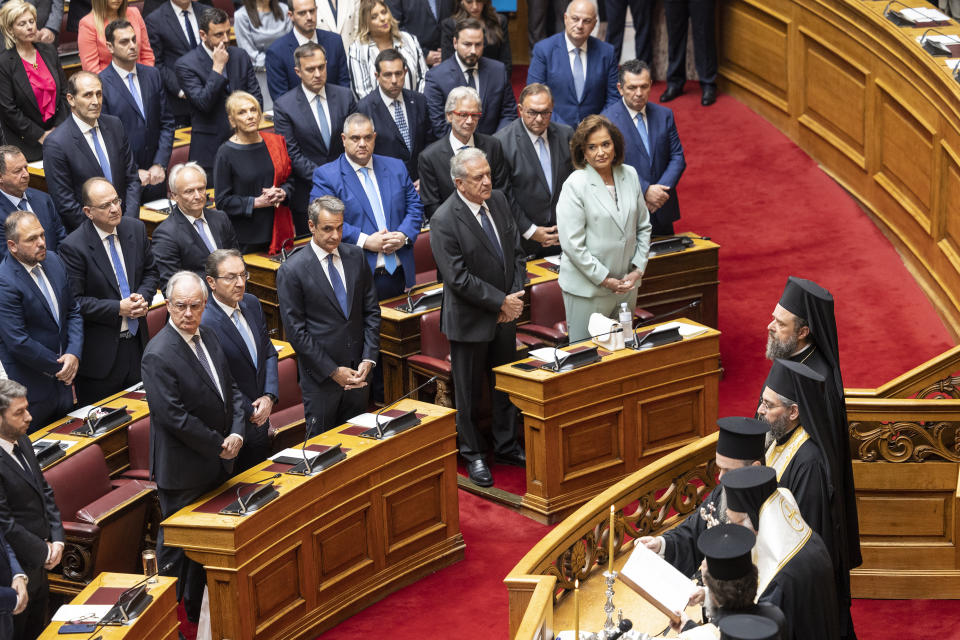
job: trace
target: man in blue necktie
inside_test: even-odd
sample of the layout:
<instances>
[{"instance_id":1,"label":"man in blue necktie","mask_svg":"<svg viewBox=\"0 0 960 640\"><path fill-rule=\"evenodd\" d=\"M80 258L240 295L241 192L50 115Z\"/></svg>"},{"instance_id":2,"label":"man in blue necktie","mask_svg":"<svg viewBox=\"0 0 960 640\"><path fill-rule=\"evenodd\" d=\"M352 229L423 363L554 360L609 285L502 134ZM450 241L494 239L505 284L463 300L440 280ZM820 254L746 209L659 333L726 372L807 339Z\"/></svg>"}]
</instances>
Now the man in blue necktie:
<instances>
[{"instance_id":1,"label":"man in blue necktie","mask_svg":"<svg viewBox=\"0 0 960 640\"><path fill-rule=\"evenodd\" d=\"M365 265L363 250L355 244L341 243L344 233L344 203L331 195L314 198L308 209L308 221L312 236L311 242L282 264L277 274L277 291L285 335L296 351L308 433L315 434L328 430L365 411L368 398L368 377L375 365L379 349L380 310L371 272Z\"/></svg>"},{"instance_id":2,"label":"man in blue necktie","mask_svg":"<svg viewBox=\"0 0 960 640\"><path fill-rule=\"evenodd\" d=\"M158 273L144 224L138 219L122 216L116 190L103 178L91 178L83 187L84 211L88 219L61 243L60 254L66 266L72 292L79 302L84 324L84 349L77 380L78 398L82 405L94 403L141 381L141 357L148 340L146 315L158 288Z\"/></svg>"}]
</instances>

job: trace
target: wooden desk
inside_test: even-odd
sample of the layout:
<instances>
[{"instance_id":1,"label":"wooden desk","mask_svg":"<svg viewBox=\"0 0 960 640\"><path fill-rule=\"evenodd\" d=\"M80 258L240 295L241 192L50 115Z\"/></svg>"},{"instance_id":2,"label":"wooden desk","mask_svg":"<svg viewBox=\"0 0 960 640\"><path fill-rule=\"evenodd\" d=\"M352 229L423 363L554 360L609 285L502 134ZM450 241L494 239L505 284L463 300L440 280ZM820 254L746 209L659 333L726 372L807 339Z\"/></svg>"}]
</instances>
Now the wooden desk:
<instances>
[{"instance_id":1,"label":"wooden desk","mask_svg":"<svg viewBox=\"0 0 960 640\"><path fill-rule=\"evenodd\" d=\"M179 631L179 622L177 616L176 579L159 575L157 584L149 586L148 592L154 599L139 617L134 620L132 624L124 626L104 626L95 633L105 640L119 640L123 638L129 638L133 640L177 640ZM69 604L84 604L92 600L96 603L108 604L111 600L115 601L115 593L95 594L98 589L126 589L139 583L145 577L141 575L104 572L97 575ZM64 623L52 622L38 640L61 640L65 638L73 638L86 639L90 634L59 635L58 631Z\"/></svg>"},{"instance_id":2,"label":"wooden desk","mask_svg":"<svg viewBox=\"0 0 960 640\"><path fill-rule=\"evenodd\" d=\"M709 328L705 333L671 344L640 351L625 349L605 355L601 362L558 374L539 369L527 372L508 365L495 368L498 389L504 391L523 413L527 468L527 487L521 503L522 513L541 522L554 523L613 483L664 455L716 430L720 370L719 332Z\"/></svg>"},{"instance_id":3,"label":"wooden desk","mask_svg":"<svg viewBox=\"0 0 960 640\"><path fill-rule=\"evenodd\" d=\"M65 417L38 430L29 436L32 442L43 439L74 443L65 452L65 456L53 462L43 469L52 467L81 450L93 444L99 445L103 451L110 476L116 476L129 468L127 426L149 415L149 407L143 392L133 392L121 391L96 404L110 408L116 408L126 405L131 415L129 421L95 437L86 437L56 432L72 421L70 429L74 429L82 424L79 419ZM283 360L296 355L290 343L274 340L274 344L279 349L278 360Z\"/></svg>"},{"instance_id":4,"label":"wooden desk","mask_svg":"<svg viewBox=\"0 0 960 640\"><path fill-rule=\"evenodd\" d=\"M424 414L423 424L382 442L354 436L350 427L344 425L312 439L309 444L343 444L348 458L313 477L285 475L275 481L281 496L246 517L234 517L202 512L203 505L225 491L233 496L237 483L256 481L274 474L268 461L229 481L225 485L162 522L166 544L184 548L188 556L206 567L214 639L312 638L389 593L463 557L464 542L459 530L456 461L456 431L453 410L406 399L400 406Z\"/></svg>"},{"instance_id":5,"label":"wooden desk","mask_svg":"<svg viewBox=\"0 0 960 640\"><path fill-rule=\"evenodd\" d=\"M152 235L157 226L167 218L169 210L164 210L160 211L141 206L139 212L139 218L145 225L148 236L152 238ZM210 188L206 190L208 199L207 206L213 207L214 197L214 189ZM173 146L178 146L176 142ZM174 202L171 206L175 206Z\"/></svg>"}]
</instances>

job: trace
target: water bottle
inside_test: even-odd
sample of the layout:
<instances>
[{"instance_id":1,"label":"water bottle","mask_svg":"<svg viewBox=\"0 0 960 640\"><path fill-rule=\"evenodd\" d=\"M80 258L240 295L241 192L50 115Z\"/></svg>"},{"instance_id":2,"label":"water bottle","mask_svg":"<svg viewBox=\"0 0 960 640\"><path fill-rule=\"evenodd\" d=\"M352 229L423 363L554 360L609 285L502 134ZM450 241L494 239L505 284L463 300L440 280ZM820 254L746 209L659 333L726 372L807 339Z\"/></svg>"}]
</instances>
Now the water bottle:
<instances>
[{"instance_id":1,"label":"water bottle","mask_svg":"<svg viewBox=\"0 0 960 640\"><path fill-rule=\"evenodd\" d=\"M623 329L624 343L626 347L632 347L634 340L634 336L632 320L633 315L629 308L627 302L622 302L619 313L619 321Z\"/></svg>"}]
</instances>

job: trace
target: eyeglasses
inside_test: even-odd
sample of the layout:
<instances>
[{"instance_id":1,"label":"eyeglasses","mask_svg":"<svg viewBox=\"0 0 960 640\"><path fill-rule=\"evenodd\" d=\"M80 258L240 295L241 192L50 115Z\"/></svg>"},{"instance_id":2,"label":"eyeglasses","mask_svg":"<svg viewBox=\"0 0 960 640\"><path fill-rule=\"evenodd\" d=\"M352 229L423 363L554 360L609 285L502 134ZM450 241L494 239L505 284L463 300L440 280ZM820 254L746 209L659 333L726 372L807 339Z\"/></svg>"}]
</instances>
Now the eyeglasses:
<instances>
[{"instance_id":1,"label":"eyeglasses","mask_svg":"<svg viewBox=\"0 0 960 640\"><path fill-rule=\"evenodd\" d=\"M108 210L114 206L120 206L122 202L121 198L117 197L115 199L99 205L90 205L90 207L97 210L104 211Z\"/></svg>"},{"instance_id":2,"label":"eyeglasses","mask_svg":"<svg viewBox=\"0 0 960 640\"><path fill-rule=\"evenodd\" d=\"M532 118L535 119L542 117L544 118L548 118L552 115L553 111L551 110L540 111L536 111L531 109L524 108L524 112Z\"/></svg>"},{"instance_id":3,"label":"eyeglasses","mask_svg":"<svg viewBox=\"0 0 960 640\"><path fill-rule=\"evenodd\" d=\"M250 277L249 272L245 271L239 274L230 274L223 276L218 276L214 278L217 280L223 280L226 284L231 284L237 281L238 277L244 281L248 281Z\"/></svg>"},{"instance_id":4,"label":"eyeglasses","mask_svg":"<svg viewBox=\"0 0 960 640\"><path fill-rule=\"evenodd\" d=\"M483 116L482 112L471 112L455 111L450 112L455 116L461 119L465 119L472 118L478 120Z\"/></svg>"}]
</instances>

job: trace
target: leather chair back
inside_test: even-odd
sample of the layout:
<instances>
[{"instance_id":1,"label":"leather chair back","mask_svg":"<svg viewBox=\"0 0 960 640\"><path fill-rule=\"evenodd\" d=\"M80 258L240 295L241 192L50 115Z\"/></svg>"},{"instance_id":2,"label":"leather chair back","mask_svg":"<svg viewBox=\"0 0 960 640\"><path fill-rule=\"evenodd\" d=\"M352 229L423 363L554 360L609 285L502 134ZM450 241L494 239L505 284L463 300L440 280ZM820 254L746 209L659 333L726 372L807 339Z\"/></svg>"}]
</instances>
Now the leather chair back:
<instances>
[{"instance_id":1,"label":"leather chair back","mask_svg":"<svg viewBox=\"0 0 960 640\"><path fill-rule=\"evenodd\" d=\"M565 322L565 309L561 290L557 280L538 284L531 287L530 296L530 322L547 327L553 327L559 322Z\"/></svg>"},{"instance_id":2,"label":"leather chair back","mask_svg":"<svg viewBox=\"0 0 960 640\"><path fill-rule=\"evenodd\" d=\"M274 412L298 405L303 402L301 389L298 382L297 360L293 356L279 361L278 366L279 386L278 393L279 397L277 405L274 408Z\"/></svg>"},{"instance_id":3,"label":"leather chair back","mask_svg":"<svg viewBox=\"0 0 960 640\"><path fill-rule=\"evenodd\" d=\"M430 232L427 230L421 232L417 237L413 247L416 272L416 283L419 284L431 282L437 280L437 268L430 244Z\"/></svg>"},{"instance_id":4,"label":"leather chair back","mask_svg":"<svg viewBox=\"0 0 960 640\"><path fill-rule=\"evenodd\" d=\"M124 473L124 477L134 477L138 479L149 480L150 468L150 418L147 416L129 425L127 430L128 438L128 450L130 469Z\"/></svg>"},{"instance_id":5,"label":"leather chair back","mask_svg":"<svg viewBox=\"0 0 960 640\"><path fill-rule=\"evenodd\" d=\"M102 450L98 445L90 445L44 472L44 476L54 492L55 500L63 521L75 521L77 512L113 490L108 470Z\"/></svg>"},{"instance_id":6,"label":"leather chair back","mask_svg":"<svg viewBox=\"0 0 960 640\"><path fill-rule=\"evenodd\" d=\"M450 353L450 345L445 335L440 332L440 323L441 311L438 309L429 312L421 316L420 320L421 338L421 354L444 360L448 360Z\"/></svg>"}]
</instances>

